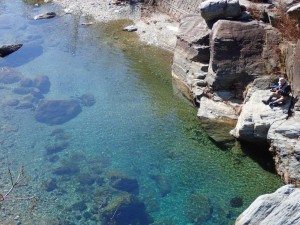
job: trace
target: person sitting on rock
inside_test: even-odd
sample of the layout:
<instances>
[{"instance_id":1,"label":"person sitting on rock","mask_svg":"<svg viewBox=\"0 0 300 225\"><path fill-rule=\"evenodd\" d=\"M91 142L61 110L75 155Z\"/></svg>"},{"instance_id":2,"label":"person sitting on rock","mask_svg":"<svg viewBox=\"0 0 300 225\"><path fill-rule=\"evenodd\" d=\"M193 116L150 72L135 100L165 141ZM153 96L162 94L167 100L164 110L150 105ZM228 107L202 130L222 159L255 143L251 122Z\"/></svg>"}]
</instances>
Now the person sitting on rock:
<instances>
[{"instance_id":1,"label":"person sitting on rock","mask_svg":"<svg viewBox=\"0 0 300 225\"><path fill-rule=\"evenodd\" d=\"M289 83L283 78L279 78L279 80L278 85L272 86L271 89L272 93L269 97L268 100L262 100L263 103L267 105L274 106L278 106L279 104L283 104L284 102L288 100L289 95L291 91L291 87ZM273 97L277 99L273 101L272 102Z\"/></svg>"}]
</instances>

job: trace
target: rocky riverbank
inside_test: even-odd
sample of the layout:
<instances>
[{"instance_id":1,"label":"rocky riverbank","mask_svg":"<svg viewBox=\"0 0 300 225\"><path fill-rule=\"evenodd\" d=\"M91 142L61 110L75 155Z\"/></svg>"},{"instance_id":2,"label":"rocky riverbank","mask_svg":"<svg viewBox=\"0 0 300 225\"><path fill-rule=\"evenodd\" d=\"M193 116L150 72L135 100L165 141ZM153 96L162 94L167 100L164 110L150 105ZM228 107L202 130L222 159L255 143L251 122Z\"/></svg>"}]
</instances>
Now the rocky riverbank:
<instances>
[{"instance_id":1,"label":"rocky riverbank","mask_svg":"<svg viewBox=\"0 0 300 225\"><path fill-rule=\"evenodd\" d=\"M178 31L179 23L168 15L160 12L154 8L142 3L135 2L131 4L123 0L120 4L116 4L116 0L104 0L100 1L90 0L83 1L71 0L53 0L53 2L61 5L64 9L64 13L68 13L79 14L83 16L89 15L93 17L96 22L106 22L121 19L128 19L133 21L133 25L137 28L136 32L139 36L141 41L145 42L147 44L160 47L173 52L176 44L176 35Z\"/></svg>"},{"instance_id":2,"label":"rocky riverbank","mask_svg":"<svg viewBox=\"0 0 300 225\"><path fill-rule=\"evenodd\" d=\"M293 98L300 94L299 66L300 42L291 42L287 40L286 33L279 30L273 26L276 17L284 17L287 12L299 21L300 17L294 8L298 9L297 1L282 1L286 11L282 15L277 15L282 12L277 2L256 5L248 1L217 1L207 0L200 5L201 14L186 15L181 18L180 25L169 17L160 13L153 13L149 17L146 8L139 4L130 5L126 4L115 5L113 1L104 1L98 2L90 0L79 2L75 0L53 0L64 7L64 13L79 13L83 15L91 15L98 21L106 21L124 18L134 21L142 41L174 51L173 69L172 74L175 82L184 95L199 106L198 116L221 122L237 121L237 125L230 133L238 139L254 143L270 143L270 151L273 153L277 172L286 183L300 185L300 153L299 144L300 104L296 103L291 116L290 105L292 99L282 107L272 108L263 104L261 100L269 95L269 89L277 80L281 76L285 76L291 82L293 90ZM286 204L281 210L275 201L271 211L286 210ZM257 224L257 221L245 222L239 218L237 224ZM251 211L250 207L245 216L252 218L258 214L247 214ZM293 214L292 216L295 222L299 219L299 215ZM258 201L270 201L259 197ZM270 220L264 224L274 224ZM270 211L266 210L263 219ZM297 204L293 203L294 207L299 208ZM283 193L279 190L275 195ZM255 205L255 209L262 207ZM279 202L284 201L280 197ZM287 224L278 222L277 224ZM296 224L292 222L288 224Z\"/></svg>"}]
</instances>

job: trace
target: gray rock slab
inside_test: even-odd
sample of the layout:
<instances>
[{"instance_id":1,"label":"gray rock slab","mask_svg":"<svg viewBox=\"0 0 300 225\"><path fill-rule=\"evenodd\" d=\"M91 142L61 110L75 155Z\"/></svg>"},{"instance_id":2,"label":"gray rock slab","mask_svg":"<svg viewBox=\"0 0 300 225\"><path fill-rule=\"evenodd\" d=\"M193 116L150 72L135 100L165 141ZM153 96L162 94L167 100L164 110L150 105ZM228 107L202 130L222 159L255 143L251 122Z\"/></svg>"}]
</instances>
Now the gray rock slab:
<instances>
[{"instance_id":1,"label":"gray rock slab","mask_svg":"<svg viewBox=\"0 0 300 225\"><path fill-rule=\"evenodd\" d=\"M290 104L287 103L280 107L271 107L262 103L262 100L269 98L270 92L269 90L257 90L253 92L249 91L251 94L251 96L246 96L247 102L245 102L241 113L239 117L235 128L231 132L232 135L239 139L251 142L262 141L266 142L267 138L268 132L273 123L277 121L284 121L287 116L287 111Z\"/></svg>"},{"instance_id":2,"label":"gray rock slab","mask_svg":"<svg viewBox=\"0 0 300 225\"><path fill-rule=\"evenodd\" d=\"M210 21L220 19L230 18L239 16L241 12L240 3L239 5L239 0L209 0L202 2L200 5L200 11L202 16L206 21Z\"/></svg>"},{"instance_id":3,"label":"gray rock slab","mask_svg":"<svg viewBox=\"0 0 300 225\"><path fill-rule=\"evenodd\" d=\"M268 194L260 196L236 219L235 225L295 225L300 224L300 189L295 187L292 185L285 185L272 194Z\"/></svg>"},{"instance_id":4,"label":"gray rock slab","mask_svg":"<svg viewBox=\"0 0 300 225\"><path fill-rule=\"evenodd\" d=\"M234 107L221 101L215 101L211 99L204 97L202 97L200 101L200 106L197 115L201 118L216 120L221 121L231 120L235 120L239 117L238 116Z\"/></svg>"}]
</instances>

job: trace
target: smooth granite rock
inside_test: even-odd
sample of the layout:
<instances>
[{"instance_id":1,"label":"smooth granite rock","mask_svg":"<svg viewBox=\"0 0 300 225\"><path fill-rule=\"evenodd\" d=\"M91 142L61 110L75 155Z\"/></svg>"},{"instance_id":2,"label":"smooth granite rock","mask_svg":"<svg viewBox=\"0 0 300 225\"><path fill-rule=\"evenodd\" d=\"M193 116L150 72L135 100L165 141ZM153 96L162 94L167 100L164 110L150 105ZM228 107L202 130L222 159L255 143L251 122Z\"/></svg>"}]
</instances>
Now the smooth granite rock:
<instances>
[{"instance_id":1,"label":"smooth granite rock","mask_svg":"<svg viewBox=\"0 0 300 225\"><path fill-rule=\"evenodd\" d=\"M236 110L233 106L222 101L215 101L211 99L204 97L202 97L200 101L200 106L197 113L198 117L203 118L214 120L222 121L231 120L236 120L238 117Z\"/></svg>"},{"instance_id":2,"label":"smooth granite rock","mask_svg":"<svg viewBox=\"0 0 300 225\"><path fill-rule=\"evenodd\" d=\"M272 194L266 194L258 197L236 220L235 225L296 225L300 224L300 189L295 187L292 185L285 185Z\"/></svg>"},{"instance_id":3,"label":"smooth granite rock","mask_svg":"<svg viewBox=\"0 0 300 225\"><path fill-rule=\"evenodd\" d=\"M239 16L241 13L241 8L239 2L239 0L209 0L202 2L200 5L200 11L203 18L207 21L211 21L219 19L231 18Z\"/></svg>"}]
</instances>

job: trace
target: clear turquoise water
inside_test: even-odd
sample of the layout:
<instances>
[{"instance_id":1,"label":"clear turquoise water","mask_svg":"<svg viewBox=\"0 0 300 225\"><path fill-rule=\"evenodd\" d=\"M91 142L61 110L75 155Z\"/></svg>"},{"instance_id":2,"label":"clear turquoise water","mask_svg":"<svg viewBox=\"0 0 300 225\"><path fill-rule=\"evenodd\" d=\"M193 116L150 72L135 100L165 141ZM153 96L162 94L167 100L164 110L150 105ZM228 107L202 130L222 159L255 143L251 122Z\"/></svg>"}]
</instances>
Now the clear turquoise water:
<instances>
[{"instance_id":1,"label":"clear turquoise water","mask_svg":"<svg viewBox=\"0 0 300 225\"><path fill-rule=\"evenodd\" d=\"M121 222L123 206L112 208L117 198L126 196L126 192L111 188L113 174L122 174L138 181L139 192L134 194L145 205L147 214L152 217L153 224L172 224L176 225L195 224L232 224L236 217L258 196L265 193L272 192L282 184L278 177L262 168L259 164L243 153L238 146L231 149L221 149L211 142L197 120L195 110L174 92L170 75L170 57L166 52L137 44L129 47L125 43L133 37L119 38L124 34L110 33L108 25L95 25L88 27L79 24L83 17L67 15L44 21L32 21L32 17L39 13L54 10L61 11L53 5L35 7L16 0L0 0L0 44L21 43L25 44L19 51L0 61L1 67L10 66L21 72L24 77L33 78L42 75L48 76L51 83L50 92L45 95L45 99L58 100L78 99L82 94L93 94L97 103L90 107L83 107L82 112L75 118L63 124L51 126L38 122L34 119L35 111L28 109L16 109L6 104L9 99L23 100L24 96L13 93L12 89L19 84L1 84L0 134L1 146L0 189L4 194L11 184L6 168L12 169L15 178L20 167L24 165L27 180L10 194L10 198L33 196L40 198L38 203L32 211L33 202L26 200L8 200L3 202L0 210L1 224L69 224L129 224L125 218ZM67 143L67 147L58 153L47 154L46 148L61 143ZM58 175L56 170L63 167L77 170L66 175ZM110 207L114 210L109 219L104 219L103 214ZM242 199L242 204L235 208L231 201L237 197ZM149 224L142 220L130 222L134 224ZM133 215L127 216L134 218L138 210L130 209ZM89 182L87 178L91 178L96 181Z\"/></svg>"}]
</instances>

